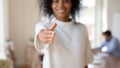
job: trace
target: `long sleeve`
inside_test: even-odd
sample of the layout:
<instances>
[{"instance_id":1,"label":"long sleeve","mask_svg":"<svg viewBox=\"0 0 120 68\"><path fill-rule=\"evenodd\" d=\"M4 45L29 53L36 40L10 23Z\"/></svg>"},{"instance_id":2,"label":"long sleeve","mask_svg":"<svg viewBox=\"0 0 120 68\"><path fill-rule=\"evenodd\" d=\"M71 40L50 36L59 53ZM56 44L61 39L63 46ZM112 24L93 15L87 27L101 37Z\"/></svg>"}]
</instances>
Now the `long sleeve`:
<instances>
[{"instance_id":1,"label":"long sleeve","mask_svg":"<svg viewBox=\"0 0 120 68\"><path fill-rule=\"evenodd\" d=\"M114 39L113 38L109 44L109 48L106 53L110 54L110 53L115 51L115 50L118 46L118 44L116 40Z\"/></svg>"},{"instance_id":2,"label":"long sleeve","mask_svg":"<svg viewBox=\"0 0 120 68\"><path fill-rule=\"evenodd\" d=\"M40 52L40 53L44 53L46 48L47 48L49 44L46 44L38 40L38 36L37 38L39 32L44 29L46 29L43 23L38 23L35 27L35 34L34 41L35 39L34 43L36 50Z\"/></svg>"},{"instance_id":3,"label":"long sleeve","mask_svg":"<svg viewBox=\"0 0 120 68\"><path fill-rule=\"evenodd\" d=\"M120 46L119 42L116 38L112 38L110 42L108 44L109 46L107 51L105 52L107 53L114 56L118 58L120 57Z\"/></svg>"},{"instance_id":4,"label":"long sleeve","mask_svg":"<svg viewBox=\"0 0 120 68\"><path fill-rule=\"evenodd\" d=\"M86 52L85 50L86 54L85 52L86 61L86 65L90 63L92 63L93 59L93 54L91 49L90 44L88 37L88 35L87 28L85 29L86 33L85 31L86 35Z\"/></svg>"},{"instance_id":5,"label":"long sleeve","mask_svg":"<svg viewBox=\"0 0 120 68\"><path fill-rule=\"evenodd\" d=\"M90 47L89 41L87 41L86 54L85 58L86 56L86 65L90 63L92 63L93 59L93 55L91 50Z\"/></svg>"},{"instance_id":6,"label":"long sleeve","mask_svg":"<svg viewBox=\"0 0 120 68\"><path fill-rule=\"evenodd\" d=\"M106 42L107 41L104 41L99 45L100 46L95 49L100 50L105 46Z\"/></svg>"}]
</instances>

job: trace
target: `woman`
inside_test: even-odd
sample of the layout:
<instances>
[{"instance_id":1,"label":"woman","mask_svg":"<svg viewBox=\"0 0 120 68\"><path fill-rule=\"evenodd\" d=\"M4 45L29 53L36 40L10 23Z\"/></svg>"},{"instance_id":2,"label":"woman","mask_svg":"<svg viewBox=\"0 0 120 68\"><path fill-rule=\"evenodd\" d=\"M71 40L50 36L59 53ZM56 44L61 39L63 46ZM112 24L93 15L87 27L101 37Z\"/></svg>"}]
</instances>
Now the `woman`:
<instances>
[{"instance_id":1,"label":"woman","mask_svg":"<svg viewBox=\"0 0 120 68\"><path fill-rule=\"evenodd\" d=\"M85 25L81 24L82 23L77 23L75 20L75 15L79 12L81 4L81 0L42 0L41 6L42 6L44 14L49 17L53 16L56 17L52 19L49 23L41 22L37 24L35 29L36 33L35 38L35 48L40 52L44 54L43 67L44 68L85 68L86 65L92 61L92 54L90 48L90 47L88 39L87 31ZM53 24L55 23L58 25L52 30L49 29L52 24Z\"/></svg>"}]
</instances>

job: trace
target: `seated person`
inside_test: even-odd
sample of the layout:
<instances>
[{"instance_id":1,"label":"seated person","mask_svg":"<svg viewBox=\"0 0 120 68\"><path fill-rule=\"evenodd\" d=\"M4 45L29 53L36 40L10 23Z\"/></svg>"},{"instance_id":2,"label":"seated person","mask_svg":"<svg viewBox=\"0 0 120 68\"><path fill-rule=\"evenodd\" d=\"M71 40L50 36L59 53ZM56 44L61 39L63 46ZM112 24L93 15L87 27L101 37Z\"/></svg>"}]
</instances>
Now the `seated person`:
<instances>
[{"instance_id":1,"label":"seated person","mask_svg":"<svg viewBox=\"0 0 120 68\"><path fill-rule=\"evenodd\" d=\"M93 50L94 53L98 53L99 54L98 52L103 52L108 55L109 56L104 56L104 57L106 61L106 63L107 63L105 68L119 68L119 64L120 60L119 62L120 56L120 43L118 39L112 36L111 31L108 30L102 33L105 39L98 48L94 49ZM105 47L107 48L103 51L103 50Z\"/></svg>"},{"instance_id":2,"label":"seated person","mask_svg":"<svg viewBox=\"0 0 120 68\"><path fill-rule=\"evenodd\" d=\"M97 50L102 51L100 50L104 47L107 47L107 50L104 52L106 53L117 58L120 58L120 43L118 39L112 36L111 31L107 30L108 31L103 32L103 35L105 39L102 43L97 49Z\"/></svg>"}]
</instances>

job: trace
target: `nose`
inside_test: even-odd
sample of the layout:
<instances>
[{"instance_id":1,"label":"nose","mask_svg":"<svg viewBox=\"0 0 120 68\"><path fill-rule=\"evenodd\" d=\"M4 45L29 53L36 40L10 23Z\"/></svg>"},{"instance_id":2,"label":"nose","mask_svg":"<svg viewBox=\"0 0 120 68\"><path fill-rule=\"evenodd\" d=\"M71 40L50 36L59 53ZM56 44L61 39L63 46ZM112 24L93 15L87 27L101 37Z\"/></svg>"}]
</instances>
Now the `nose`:
<instances>
[{"instance_id":1,"label":"nose","mask_svg":"<svg viewBox=\"0 0 120 68\"><path fill-rule=\"evenodd\" d=\"M61 1L58 3L58 5L60 8L64 7L64 3L65 2Z\"/></svg>"}]
</instances>

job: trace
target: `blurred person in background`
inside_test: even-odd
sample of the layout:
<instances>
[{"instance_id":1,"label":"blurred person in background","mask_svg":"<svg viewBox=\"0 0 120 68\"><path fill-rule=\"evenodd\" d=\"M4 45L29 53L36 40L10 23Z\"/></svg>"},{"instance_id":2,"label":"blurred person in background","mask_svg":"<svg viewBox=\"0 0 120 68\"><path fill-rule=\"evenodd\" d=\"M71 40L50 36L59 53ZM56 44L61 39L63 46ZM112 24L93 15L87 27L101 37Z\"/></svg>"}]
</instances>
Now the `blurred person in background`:
<instances>
[{"instance_id":1,"label":"blurred person in background","mask_svg":"<svg viewBox=\"0 0 120 68\"><path fill-rule=\"evenodd\" d=\"M96 53L103 52L101 53L106 53L108 56L105 57L107 63L106 67L107 66L106 68L120 68L120 67L118 67L120 60L120 43L118 39L112 36L112 34L110 30L108 30L102 33L105 39L98 48L94 49L93 52Z\"/></svg>"}]
</instances>

